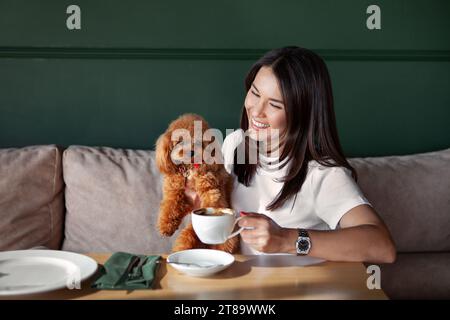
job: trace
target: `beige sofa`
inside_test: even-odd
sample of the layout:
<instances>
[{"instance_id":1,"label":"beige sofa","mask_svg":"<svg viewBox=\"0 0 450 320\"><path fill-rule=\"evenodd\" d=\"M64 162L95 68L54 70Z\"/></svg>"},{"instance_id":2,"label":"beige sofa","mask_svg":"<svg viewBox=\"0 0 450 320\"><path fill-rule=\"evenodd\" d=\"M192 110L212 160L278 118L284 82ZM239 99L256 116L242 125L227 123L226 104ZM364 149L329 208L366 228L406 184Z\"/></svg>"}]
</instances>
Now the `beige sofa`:
<instances>
[{"instance_id":1,"label":"beige sofa","mask_svg":"<svg viewBox=\"0 0 450 320\"><path fill-rule=\"evenodd\" d=\"M174 238L164 239L156 232L155 225L161 193L161 177L155 166L154 151L129 150L80 146L71 146L63 151L55 145L47 145L13 149L0 149L0 250L25 249L40 246L77 252L100 252L123 251L139 253L169 252ZM359 175L359 184L367 197L386 222L393 235L399 254L395 264L381 266L381 285L389 297L395 299L424 298L450 298L450 149L440 151L413 155L370 158L350 158Z\"/></svg>"}]
</instances>

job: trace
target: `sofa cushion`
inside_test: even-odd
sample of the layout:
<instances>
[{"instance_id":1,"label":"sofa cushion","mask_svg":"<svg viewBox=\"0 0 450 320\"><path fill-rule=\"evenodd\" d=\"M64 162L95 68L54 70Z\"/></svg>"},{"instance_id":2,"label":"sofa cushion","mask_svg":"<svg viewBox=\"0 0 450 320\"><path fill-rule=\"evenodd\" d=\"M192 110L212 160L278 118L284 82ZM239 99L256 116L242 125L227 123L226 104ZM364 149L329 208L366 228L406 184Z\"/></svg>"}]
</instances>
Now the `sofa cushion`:
<instances>
[{"instance_id":1,"label":"sofa cushion","mask_svg":"<svg viewBox=\"0 0 450 320\"><path fill-rule=\"evenodd\" d=\"M63 153L63 172L66 185L65 197L67 214L66 214L64 250L79 252L107 252L124 251L138 254L170 252L174 235L171 239L163 237L157 232L156 223L162 193L161 191L162 179L155 165L154 151L128 150L103 147L71 146Z\"/></svg>"},{"instance_id":2,"label":"sofa cushion","mask_svg":"<svg viewBox=\"0 0 450 320\"><path fill-rule=\"evenodd\" d=\"M63 184L61 168L61 152L55 145L47 145L43 146L31 146L23 148L0 149L0 250L12 250L27 249L38 246L43 246L53 249L60 249L63 232L64 207L63 198Z\"/></svg>"},{"instance_id":3,"label":"sofa cushion","mask_svg":"<svg viewBox=\"0 0 450 320\"><path fill-rule=\"evenodd\" d=\"M450 253L408 253L398 254L395 264L388 264L380 265L381 286L383 290L390 299L450 299L450 264Z\"/></svg>"},{"instance_id":4,"label":"sofa cushion","mask_svg":"<svg viewBox=\"0 0 450 320\"><path fill-rule=\"evenodd\" d=\"M358 183L365 195L386 223L390 230L399 252L446 251L450 251L450 149L439 151L412 155L348 159L358 173Z\"/></svg>"}]
</instances>

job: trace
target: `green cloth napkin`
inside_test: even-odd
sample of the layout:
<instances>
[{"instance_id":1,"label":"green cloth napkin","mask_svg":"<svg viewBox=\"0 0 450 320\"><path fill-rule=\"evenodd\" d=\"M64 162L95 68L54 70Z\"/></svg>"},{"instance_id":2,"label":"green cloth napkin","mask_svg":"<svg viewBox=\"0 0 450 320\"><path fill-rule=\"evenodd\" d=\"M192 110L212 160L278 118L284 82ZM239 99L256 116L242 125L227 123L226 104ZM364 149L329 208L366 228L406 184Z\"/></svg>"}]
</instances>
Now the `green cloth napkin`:
<instances>
[{"instance_id":1,"label":"green cloth napkin","mask_svg":"<svg viewBox=\"0 0 450 320\"><path fill-rule=\"evenodd\" d=\"M158 260L162 257L158 255L144 256L146 255L139 255L123 252L116 252L108 259L100 271L100 276L92 283L91 287L96 289L123 290L146 289L151 289L157 268L159 264Z\"/></svg>"}]
</instances>

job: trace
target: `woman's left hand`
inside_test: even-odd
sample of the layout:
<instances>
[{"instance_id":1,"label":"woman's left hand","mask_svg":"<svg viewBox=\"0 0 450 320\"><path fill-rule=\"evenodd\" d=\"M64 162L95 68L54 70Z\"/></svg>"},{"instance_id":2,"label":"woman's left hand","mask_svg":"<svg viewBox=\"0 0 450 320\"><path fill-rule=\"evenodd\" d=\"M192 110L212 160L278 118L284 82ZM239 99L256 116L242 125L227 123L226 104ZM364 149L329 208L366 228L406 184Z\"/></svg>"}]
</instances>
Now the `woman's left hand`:
<instances>
[{"instance_id":1,"label":"woman's left hand","mask_svg":"<svg viewBox=\"0 0 450 320\"><path fill-rule=\"evenodd\" d=\"M240 227L254 228L241 231L241 237L243 241L256 250L267 253L279 253L285 251L285 244L286 236L282 227L281 227L270 218L263 214L245 212L241 212L242 219L238 223Z\"/></svg>"}]
</instances>

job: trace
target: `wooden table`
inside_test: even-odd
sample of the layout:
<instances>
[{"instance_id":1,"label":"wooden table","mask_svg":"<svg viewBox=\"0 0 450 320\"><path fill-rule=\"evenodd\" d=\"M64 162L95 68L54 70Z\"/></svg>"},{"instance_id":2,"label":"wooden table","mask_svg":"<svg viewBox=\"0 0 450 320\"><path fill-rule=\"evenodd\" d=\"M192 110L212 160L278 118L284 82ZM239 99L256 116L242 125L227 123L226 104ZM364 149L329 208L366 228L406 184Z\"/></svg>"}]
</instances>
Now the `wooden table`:
<instances>
[{"instance_id":1,"label":"wooden table","mask_svg":"<svg viewBox=\"0 0 450 320\"><path fill-rule=\"evenodd\" d=\"M158 270L153 290L136 290L132 291L116 290L96 290L89 287L96 275L81 283L81 289L64 289L43 294L15 297L22 299L159 299L214 300L243 299L247 300L294 299L388 299L383 291L378 289L369 290L366 285L368 275L365 266L361 263L325 262L301 267L305 257L287 256L252 256L236 255L236 261L231 267L209 278L198 278L190 277L180 273L163 261ZM96 260L99 264L103 264L111 254L87 254Z\"/></svg>"}]
</instances>

